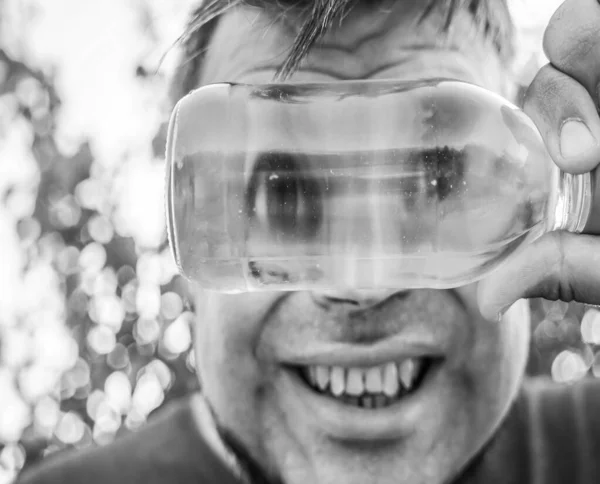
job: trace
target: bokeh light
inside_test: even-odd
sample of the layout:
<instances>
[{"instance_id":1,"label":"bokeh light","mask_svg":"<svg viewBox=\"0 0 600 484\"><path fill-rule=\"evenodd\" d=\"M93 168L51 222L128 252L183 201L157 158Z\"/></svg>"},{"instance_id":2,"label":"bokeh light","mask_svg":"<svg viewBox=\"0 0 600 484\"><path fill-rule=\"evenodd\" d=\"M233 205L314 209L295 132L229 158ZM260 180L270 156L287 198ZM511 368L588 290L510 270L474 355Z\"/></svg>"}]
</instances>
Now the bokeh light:
<instances>
[{"instance_id":1,"label":"bokeh light","mask_svg":"<svg viewBox=\"0 0 600 484\"><path fill-rule=\"evenodd\" d=\"M161 294L160 287L152 283L146 283L141 283L137 289L136 298L136 308L140 317L151 318L158 316L160 309Z\"/></svg>"},{"instance_id":2,"label":"bokeh light","mask_svg":"<svg viewBox=\"0 0 600 484\"><path fill-rule=\"evenodd\" d=\"M155 372L147 371L140 376L136 384L132 399L132 403L140 414L146 416L160 405L164 398L164 392L159 377Z\"/></svg>"},{"instance_id":3,"label":"bokeh light","mask_svg":"<svg viewBox=\"0 0 600 484\"><path fill-rule=\"evenodd\" d=\"M83 271L90 273L96 273L103 268L107 258L106 251L103 245L97 242L92 242L85 246L81 252L79 258L79 264Z\"/></svg>"},{"instance_id":4,"label":"bokeh light","mask_svg":"<svg viewBox=\"0 0 600 484\"><path fill-rule=\"evenodd\" d=\"M155 319L151 319L139 318L135 324L134 335L136 340L139 344L144 345L156 341L160 335L161 328L159 322Z\"/></svg>"},{"instance_id":5,"label":"bokeh light","mask_svg":"<svg viewBox=\"0 0 600 484\"><path fill-rule=\"evenodd\" d=\"M594 308L587 310L584 315L581 322L581 334L584 342L596 345L600 345L600 311Z\"/></svg>"},{"instance_id":6,"label":"bokeh light","mask_svg":"<svg viewBox=\"0 0 600 484\"><path fill-rule=\"evenodd\" d=\"M88 231L92 239L97 242L102 244L106 244L110 242L114 234L114 230L109 218L103 215L98 214L90 218L88 222Z\"/></svg>"},{"instance_id":7,"label":"bokeh light","mask_svg":"<svg viewBox=\"0 0 600 484\"><path fill-rule=\"evenodd\" d=\"M87 336L87 341L90 348L98 355L106 355L114 349L116 344L116 337L111 328L104 326L97 326L90 330Z\"/></svg>"},{"instance_id":8,"label":"bokeh light","mask_svg":"<svg viewBox=\"0 0 600 484\"><path fill-rule=\"evenodd\" d=\"M566 350L560 353L554 360L552 366L552 376L554 380L563 383L576 381L582 378L586 373L588 368L582 358L577 353Z\"/></svg>"},{"instance_id":9,"label":"bokeh light","mask_svg":"<svg viewBox=\"0 0 600 484\"><path fill-rule=\"evenodd\" d=\"M49 396L45 396L36 403L34 410L34 424L37 431L42 435L48 437L53 432L57 425L60 415L60 404L53 398Z\"/></svg>"},{"instance_id":10,"label":"bokeh light","mask_svg":"<svg viewBox=\"0 0 600 484\"><path fill-rule=\"evenodd\" d=\"M15 384L15 375L7 369L0 369L0 389L2 389L2 397L0 400L0 442L9 444L18 442L24 429L28 426L31 420L30 409L29 405L23 399Z\"/></svg>"},{"instance_id":11,"label":"bokeh light","mask_svg":"<svg viewBox=\"0 0 600 484\"><path fill-rule=\"evenodd\" d=\"M20 444L9 444L0 450L0 484L11 484L20 470L24 465L26 457L25 449Z\"/></svg>"},{"instance_id":12,"label":"bokeh light","mask_svg":"<svg viewBox=\"0 0 600 484\"><path fill-rule=\"evenodd\" d=\"M171 354L180 354L187 350L191 344L191 331L190 326L193 316L189 313L184 313L168 326L165 332L163 341L166 348Z\"/></svg>"},{"instance_id":13,"label":"bokeh light","mask_svg":"<svg viewBox=\"0 0 600 484\"><path fill-rule=\"evenodd\" d=\"M22 397L28 402L32 403L37 401L59 389L59 385L61 380L61 371L49 365L48 366L43 363L38 363L26 366L21 369L18 374L18 386Z\"/></svg>"},{"instance_id":14,"label":"bokeh light","mask_svg":"<svg viewBox=\"0 0 600 484\"><path fill-rule=\"evenodd\" d=\"M85 430L85 425L80 416L73 412L67 412L60 418L54 432L57 439L64 444L75 444L83 438Z\"/></svg>"},{"instance_id":15,"label":"bokeh light","mask_svg":"<svg viewBox=\"0 0 600 484\"><path fill-rule=\"evenodd\" d=\"M166 292L161 297L161 315L164 319L168 320L172 320L176 318L180 315L183 310L183 302L181 297L177 293L173 292Z\"/></svg>"},{"instance_id":16,"label":"bokeh light","mask_svg":"<svg viewBox=\"0 0 600 484\"><path fill-rule=\"evenodd\" d=\"M105 382L105 387L106 401L116 410L121 414L126 414L131 406L132 388L129 378L124 372L116 371L109 375ZM118 430L118 426L114 431Z\"/></svg>"}]
</instances>

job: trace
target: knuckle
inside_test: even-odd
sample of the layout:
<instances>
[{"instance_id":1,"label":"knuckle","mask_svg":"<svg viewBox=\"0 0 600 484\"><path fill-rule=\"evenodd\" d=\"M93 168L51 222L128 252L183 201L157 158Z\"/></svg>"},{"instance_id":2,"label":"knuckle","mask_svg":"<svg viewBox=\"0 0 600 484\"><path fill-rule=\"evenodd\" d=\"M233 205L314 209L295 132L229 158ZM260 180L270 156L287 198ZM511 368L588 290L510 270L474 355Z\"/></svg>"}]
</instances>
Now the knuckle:
<instances>
[{"instance_id":1,"label":"knuckle","mask_svg":"<svg viewBox=\"0 0 600 484\"><path fill-rule=\"evenodd\" d=\"M596 0L566 0L558 9L552 17L545 31L543 38L543 49L549 60L561 70L570 70L574 64L578 64L593 55L597 54L600 49L600 31L598 27L600 19L600 7Z\"/></svg>"},{"instance_id":2,"label":"knuckle","mask_svg":"<svg viewBox=\"0 0 600 484\"><path fill-rule=\"evenodd\" d=\"M541 68L526 91L523 103L523 107L526 112L538 111L543 110L548 100L558 99L561 89L560 84L552 66L548 64Z\"/></svg>"},{"instance_id":3,"label":"knuckle","mask_svg":"<svg viewBox=\"0 0 600 484\"><path fill-rule=\"evenodd\" d=\"M553 239L552 237L554 252L556 258L554 262L554 268L553 272L557 274L563 274L565 270L566 266L565 245L564 232L560 231L555 231L557 232L553 232Z\"/></svg>"},{"instance_id":4,"label":"knuckle","mask_svg":"<svg viewBox=\"0 0 600 484\"><path fill-rule=\"evenodd\" d=\"M552 237L553 251L555 255L554 263L549 273L553 275L549 278L550 286L548 289L548 293L553 300L561 300L567 302L575 301L575 288L572 281L569 260L566 246L567 244L566 233L561 231L552 232Z\"/></svg>"}]
</instances>

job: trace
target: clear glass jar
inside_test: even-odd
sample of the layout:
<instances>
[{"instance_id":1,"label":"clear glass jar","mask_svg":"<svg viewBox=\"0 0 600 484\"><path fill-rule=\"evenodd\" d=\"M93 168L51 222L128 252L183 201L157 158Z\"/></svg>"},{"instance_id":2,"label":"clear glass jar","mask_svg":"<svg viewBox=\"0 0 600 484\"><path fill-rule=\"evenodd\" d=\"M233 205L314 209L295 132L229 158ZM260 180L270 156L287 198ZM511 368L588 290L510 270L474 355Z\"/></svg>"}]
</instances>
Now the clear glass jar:
<instances>
[{"instance_id":1,"label":"clear glass jar","mask_svg":"<svg viewBox=\"0 0 600 484\"><path fill-rule=\"evenodd\" d=\"M170 244L179 268L187 278L208 289L226 292L341 288L449 288L474 282L488 273L521 246L552 230L581 231L589 219L592 188L591 175L569 175L560 171L551 160L535 125L522 111L498 95L468 83L444 79L411 82L383 81L264 85L215 84L199 88L180 101L173 113L168 137L166 211Z\"/></svg>"}]
</instances>

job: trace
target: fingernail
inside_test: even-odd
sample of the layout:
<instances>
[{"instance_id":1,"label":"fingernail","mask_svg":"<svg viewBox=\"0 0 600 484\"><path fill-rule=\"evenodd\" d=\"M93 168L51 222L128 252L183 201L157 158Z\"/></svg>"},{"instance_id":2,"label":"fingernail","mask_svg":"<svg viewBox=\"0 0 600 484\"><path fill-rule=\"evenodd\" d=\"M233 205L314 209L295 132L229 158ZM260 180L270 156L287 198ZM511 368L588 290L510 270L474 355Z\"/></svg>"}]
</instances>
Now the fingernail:
<instances>
[{"instance_id":1,"label":"fingernail","mask_svg":"<svg viewBox=\"0 0 600 484\"><path fill-rule=\"evenodd\" d=\"M563 157L568 158L578 158L597 146L597 142L588 128L582 121L574 119L568 119L562 125L560 137L560 146Z\"/></svg>"}]
</instances>

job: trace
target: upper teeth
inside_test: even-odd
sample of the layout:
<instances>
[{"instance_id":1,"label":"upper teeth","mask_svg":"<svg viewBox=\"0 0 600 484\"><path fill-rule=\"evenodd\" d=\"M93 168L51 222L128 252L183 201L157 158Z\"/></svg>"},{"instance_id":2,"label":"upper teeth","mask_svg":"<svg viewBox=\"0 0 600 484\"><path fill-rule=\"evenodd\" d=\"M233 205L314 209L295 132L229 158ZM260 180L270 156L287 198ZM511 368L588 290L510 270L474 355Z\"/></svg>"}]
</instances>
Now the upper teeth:
<instances>
[{"instance_id":1,"label":"upper teeth","mask_svg":"<svg viewBox=\"0 0 600 484\"><path fill-rule=\"evenodd\" d=\"M348 368L337 366L309 366L306 373L310 384L324 391L328 389L334 396L340 396L344 394L351 396L359 396L363 394L384 394L389 397L395 397L402 389L406 391L411 390L422 367L423 360L418 358L410 358L399 363L391 362L379 366L367 368L354 367Z\"/></svg>"}]
</instances>

